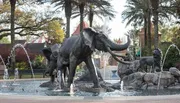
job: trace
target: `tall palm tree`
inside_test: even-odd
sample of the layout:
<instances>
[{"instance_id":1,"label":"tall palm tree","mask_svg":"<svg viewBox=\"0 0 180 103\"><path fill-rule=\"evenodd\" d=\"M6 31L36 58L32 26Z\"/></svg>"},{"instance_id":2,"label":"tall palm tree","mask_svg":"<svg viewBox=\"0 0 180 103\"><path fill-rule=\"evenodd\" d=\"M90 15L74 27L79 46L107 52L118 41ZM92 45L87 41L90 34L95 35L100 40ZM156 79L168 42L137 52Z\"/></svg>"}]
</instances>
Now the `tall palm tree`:
<instances>
[{"instance_id":1,"label":"tall palm tree","mask_svg":"<svg viewBox=\"0 0 180 103\"><path fill-rule=\"evenodd\" d=\"M153 8L153 13L154 19L153 24L154 22L154 41L155 45L154 43L155 48L158 48L159 39L158 36L158 12L159 4L159 0L151 0L151 4Z\"/></svg>"},{"instance_id":2,"label":"tall palm tree","mask_svg":"<svg viewBox=\"0 0 180 103\"><path fill-rule=\"evenodd\" d=\"M71 0L54 0L51 2L56 4L55 5L59 7L60 8L61 8L65 9L66 23L67 23L66 26L66 37L67 39L70 35L70 22L72 11L72 3L75 1Z\"/></svg>"},{"instance_id":3,"label":"tall palm tree","mask_svg":"<svg viewBox=\"0 0 180 103\"><path fill-rule=\"evenodd\" d=\"M110 4L108 4L108 2L102 6L104 6L104 8L99 8L99 5L94 6L96 5L91 5L88 7L87 8L84 14L86 16L88 16L90 27L94 26L93 25L93 19L95 15L102 19L104 18L102 17L109 17L110 20L115 17L115 12ZM101 3L100 5L102 5Z\"/></svg>"},{"instance_id":4,"label":"tall palm tree","mask_svg":"<svg viewBox=\"0 0 180 103\"><path fill-rule=\"evenodd\" d=\"M149 7L147 1L148 0L127 0L127 5L125 6L126 8L122 13L122 17L124 22L125 21L127 20L127 24L125 25L129 25L133 22L137 25L144 25L144 42L146 47L147 45L147 40L148 42L147 38L148 40L147 36L147 32L148 16L148 11Z\"/></svg>"},{"instance_id":5,"label":"tall palm tree","mask_svg":"<svg viewBox=\"0 0 180 103\"><path fill-rule=\"evenodd\" d=\"M163 18L164 19L166 19L170 20L171 16L174 16L175 18L175 12L174 14L173 10L171 6L171 2L172 3L177 0L150 0L152 8L152 13L154 17L153 21L154 25L154 35L155 33L154 38L154 47L157 48L158 48L159 41L158 30L158 22L162 23Z\"/></svg>"},{"instance_id":6,"label":"tall palm tree","mask_svg":"<svg viewBox=\"0 0 180 103\"><path fill-rule=\"evenodd\" d=\"M77 5L73 14L75 15L73 16L74 18L78 16L80 16L80 30L84 29L83 28L83 20L85 16L88 16L89 21L90 25L90 27L92 27L92 23L93 21L94 15L96 15L100 17L102 16L100 15L105 16L110 16L108 17L113 18L115 16L114 13L113 8L112 10L112 5L106 0L77 0L76 6ZM77 8L78 6L79 10Z\"/></svg>"},{"instance_id":7,"label":"tall palm tree","mask_svg":"<svg viewBox=\"0 0 180 103\"><path fill-rule=\"evenodd\" d=\"M161 22L163 21L159 21L162 20L166 19L170 20L170 15L174 16L174 12L168 7L167 6L173 1L171 0L127 0L128 5L125 6L127 9L123 11L122 16L125 19L123 20L128 20L127 25L131 24L133 22L137 24L143 25L142 24L144 20L145 39L145 41L149 41L144 44L147 45L148 43L148 48L151 48L151 29L150 31L151 25L151 15L155 16L154 17L154 22L153 20L154 26L154 31L155 35L154 39L155 44L154 45L155 48L158 48L158 21ZM147 33L147 29L148 31L148 36ZM162 18L160 20L158 18Z\"/></svg>"}]
</instances>

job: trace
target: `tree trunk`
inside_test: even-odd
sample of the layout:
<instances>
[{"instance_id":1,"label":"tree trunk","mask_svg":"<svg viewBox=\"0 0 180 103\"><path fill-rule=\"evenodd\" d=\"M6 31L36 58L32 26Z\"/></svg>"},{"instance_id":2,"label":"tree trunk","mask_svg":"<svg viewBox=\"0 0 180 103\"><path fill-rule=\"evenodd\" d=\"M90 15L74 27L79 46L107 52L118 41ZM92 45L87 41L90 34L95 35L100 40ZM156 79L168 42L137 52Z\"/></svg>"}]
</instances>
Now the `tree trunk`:
<instances>
[{"instance_id":1,"label":"tree trunk","mask_svg":"<svg viewBox=\"0 0 180 103\"><path fill-rule=\"evenodd\" d=\"M71 0L65 0L65 9L66 21L67 25L66 23L66 38L70 37L70 22L72 11Z\"/></svg>"},{"instance_id":2,"label":"tree trunk","mask_svg":"<svg viewBox=\"0 0 180 103\"><path fill-rule=\"evenodd\" d=\"M148 13L148 54L151 54L152 50L151 49L152 42L151 44L151 13L149 8Z\"/></svg>"},{"instance_id":3,"label":"tree trunk","mask_svg":"<svg viewBox=\"0 0 180 103\"><path fill-rule=\"evenodd\" d=\"M154 11L154 44L155 42L154 47L157 48L158 48L159 41L158 30L158 11L156 11L158 10Z\"/></svg>"},{"instance_id":4,"label":"tree trunk","mask_svg":"<svg viewBox=\"0 0 180 103\"><path fill-rule=\"evenodd\" d=\"M148 46L147 45L147 19L144 15L144 47Z\"/></svg>"},{"instance_id":5,"label":"tree trunk","mask_svg":"<svg viewBox=\"0 0 180 103\"><path fill-rule=\"evenodd\" d=\"M155 49L158 48L159 39L158 36L158 12L159 0L151 0L151 4L153 8L153 9L154 23L153 21L154 25L154 42L155 44L154 45Z\"/></svg>"},{"instance_id":6,"label":"tree trunk","mask_svg":"<svg viewBox=\"0 0 180 103\"><path fill-rule=\"evenodd\" d=\"M13 48L15 36L14 31L14 18L15 8L16 0L10 0L11 10L11 45ZM15 51L12 55L12 59L11 57L12 60L11 65L13 70L15 70L15 57L14 53L15 55Z\"/></svg>"},{"instance_id":7,"label":"tree trunk","mask_svg":"<svg viewBox=\"0 0 180 103\"><path fill-rule=\"evenodd\" d=\"M93 21L93 16L94 14L92 10L92 7L90 6L89 19L89 23L91 28L92 27Z\"/></svg>"},{"instance_id":8,"label":"tree trunk","mask_svg":"<svg viewBox=\"0 0 180 103\"><path fill-rule=\"evenodd\" d=\"M66 17L66 24L67 22L66 27L66 38L70 37L70 17Z\"/></svg>"},{"instance_id":9,"label":"tree trunk","mask_svg":"<svg viewBox=\"0 0 180 103\"><path fill-rule=\"evenodd\" d=\"M84 16L83 18L84 10L84 5L85 7L84 3L82 3L79 5L80 13L80 34L82 34L81 31L83 30L83 26Z\"/></svg>"}]
</instances>

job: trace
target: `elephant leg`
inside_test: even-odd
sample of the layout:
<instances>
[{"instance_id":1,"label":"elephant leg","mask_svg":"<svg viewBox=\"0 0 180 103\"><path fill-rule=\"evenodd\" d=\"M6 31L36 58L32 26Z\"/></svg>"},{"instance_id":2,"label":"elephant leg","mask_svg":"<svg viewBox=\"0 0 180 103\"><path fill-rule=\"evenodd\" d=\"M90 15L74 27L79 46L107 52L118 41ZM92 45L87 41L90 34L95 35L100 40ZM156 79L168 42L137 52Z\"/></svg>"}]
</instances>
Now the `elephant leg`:
<instances>
[{"instance_id":1,"label":"elephant leg","mask_svg":"<svg viewBox=\"0 0 180 103\"><path fill-rule=\"evenodd\" d=\"M93 80L94 86L94 88L99 88L100 86L98 78L97 70L95 70L95 66L91 58L91 56L89 56L85 62L87 66L87 67L89 70L91 76Z\"/></svg>"},{"instance_id":2,"label":"elephant leg","mask_svg":"<svg viewBox=\"0 0 180 103\"><path fill-rule=\"evenodd\" d=\"M54 83L55 79L55 75L51 75L50 78L51 83Z\"/></svg>"},{"instance_id":3,"label":"elephant leg","mask_svg":"<svg viewBox=\"0 0 180 103\"><path fill-rule=\"evenodd\" d=\"M68 82L67 80L68 84L67 86L68 86L69 89L71 87L69 86L73 83L73 79L75 75L75 71L77 66L77 59L74 55L70 55L70 64L69 68L70 72L69 70Z\"/></svg>"}]
</instances>

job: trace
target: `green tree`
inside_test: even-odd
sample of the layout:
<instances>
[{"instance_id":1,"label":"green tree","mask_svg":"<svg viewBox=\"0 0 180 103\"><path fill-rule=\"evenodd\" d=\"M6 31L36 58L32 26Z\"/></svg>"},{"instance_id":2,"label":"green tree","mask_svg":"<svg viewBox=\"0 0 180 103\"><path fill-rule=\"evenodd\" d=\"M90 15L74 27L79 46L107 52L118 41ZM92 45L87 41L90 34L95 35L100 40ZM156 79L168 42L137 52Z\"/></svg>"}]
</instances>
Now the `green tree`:
<instances>
[{"instance_id":1,"label":"green tree","mask_svg":"<svg viewBox=\"0 0 180 103\"><path fill-rule=\"evenodd\" d=\"M24 36L28 36L26 35L33 36L40 36L45 33L50 31L46 28L49 23L55 21L60 21L58 22L62 25L58 26L57 27L57 28L62 26L63 22L61 18L55 18L43 17L40 15L38 15L39 13L32 10L28 11L23 11L18 8L16 8L15 13L15 25L16 25L14 29L15 29L15 35ZM11 29L9 28L10 22L10 16L9 18L10 12L10 5L8 4L0 7L1 11L0 12L0 25L3 25L1 26L0 35L0 39L2 39L4 37L11 35Z\"/></svg>"},{"instance_id":2,"label":"green tree","mask_svg":"<svg viewBox=\"0 0 180 103\"><path fill-rule=\"evenodd\" d=\"M57 20L53 20L55 21L50 21L47 26L46 28L47 30L48 37L48 41L52 43L52 44L57 43L61 43L63 41L64 37L64 32L59 21Z\"/></svg>"},{"instance_id":3,"label":"green tree","mask_svg":"<svg viewBox=\"0 0 180 103\"><path fill-rule=\"evenodd\" d=\"M0 42L1 43L10 43L9 39L6 37L5 37L1 39Z\"/></svg>"}]
</instances>

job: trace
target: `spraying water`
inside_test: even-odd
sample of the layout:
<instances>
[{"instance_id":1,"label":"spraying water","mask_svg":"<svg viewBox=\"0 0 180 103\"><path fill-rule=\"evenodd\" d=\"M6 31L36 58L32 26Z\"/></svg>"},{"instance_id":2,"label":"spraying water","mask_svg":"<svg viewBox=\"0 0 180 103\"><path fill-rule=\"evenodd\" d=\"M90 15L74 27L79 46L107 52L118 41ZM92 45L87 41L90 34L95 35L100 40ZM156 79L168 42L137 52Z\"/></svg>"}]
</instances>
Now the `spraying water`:
<instances>
[{"instance_id":1,"label":"spraying water","mask_svg":"<svg viewBox=\"0 0 180 103\"><path fill-rule=\"evenodd\" d=\"M19 73L18 68L15 68L14 75L14 81L13 85L20 85L16 83L16 79L19 79Z\"/></svg>"},{"instance_id":2,"label":"spraying water","mask_svg":"<svg viewBox=\"0 0 180 103\"><path fill-rule=\"evenodd\" d=\"M57 89L61 89L61 72L62 71L58 70L57 75L57 80L59 88Z\"/></svg>"},{"instance_id":3,"label":"spraying water","mask_svg":"<svg viewBox=\"0 0 180 103\"><path fill-rule=\"evenodd\" d=\"M8 70L3 59L1 55L0 54L0 58L3 64L4 68L4 72L3 79L4 81L2 87L7 87L7 85L5 81L9 79L9 75Z\"/></svg>"},{"instance_id":4,"label":"spraying water","mask_svg":"<svg viewBox=\"0 0 180 103\"><path fill-rule=\"evenodd\" d=\"M0 54L0 58L3 64L5 70L7 68L3 59L1 55Z\"/></svg>"},{"instance_id":5,"label":"spraying water","mask_svg":"<svg viewBox=\"0 0 180 103\"><path fill-rule=\"evenodd\" d=\"M124 90L124 82L122 80L120 84L121 92L125 91Z\"/></svg>"},{"instance_id":6,"label":"spraying water","mask_svg":"<svg viewBox=\"0 0 180 103\"><path fill-rule=\"evenodd\" d=\"M24 51L27 57L29 65L30 65L30 68L32 73L33 79L35 78L34 73L32 66L32 64L29 56L26 50L22 44L17 44L15 45L14 45L11 51L10 57L13 57L13 52L14 52L16 48L22 48Z\"/></svg>"},{"instance_id":7,"label":"spraying water","mask_svg":"<svg viewBox=\"0 0 180 103\"><path fill-rule=\"evenodd\" d=\"M160 76L158 82L158 90L160 88L160 84L161 76L163 71L163 67L166 59L167 54L169 51L171 47L173 47L177 49L179 53L180 56L180 50L175 44L171 44L166 51L165 55L162 62L162 59L161 62L161 69Z\"/></svg>"},{"instance_id":8,"label":"spraying water","mask_svg":"<svg viewBox=\"0 0 180 103\"><path fill-rule=\"evenodd\" d=\"M70 93L71 95L74 94L74 85L72 83L70 86Z\"/></svg>"}]
</instances>

